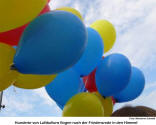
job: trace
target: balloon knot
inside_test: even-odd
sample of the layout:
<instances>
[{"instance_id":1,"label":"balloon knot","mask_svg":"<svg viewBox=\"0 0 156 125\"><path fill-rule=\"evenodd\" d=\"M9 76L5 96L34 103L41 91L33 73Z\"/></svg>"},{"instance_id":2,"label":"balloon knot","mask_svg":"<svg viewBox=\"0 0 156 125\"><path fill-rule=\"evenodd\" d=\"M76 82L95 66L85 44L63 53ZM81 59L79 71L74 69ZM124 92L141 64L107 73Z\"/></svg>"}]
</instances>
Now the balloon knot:
<instances>
[{"instance_id":1,"label":"balloon knot","mask_svg":"<svg viewBox=\"0 0 156 125\"><path fill-rule=\"evenodd\" d=\"M17 69L13 63L10 68L10 70L16 70L17 72Z\"/></svg>"}]
</instances>

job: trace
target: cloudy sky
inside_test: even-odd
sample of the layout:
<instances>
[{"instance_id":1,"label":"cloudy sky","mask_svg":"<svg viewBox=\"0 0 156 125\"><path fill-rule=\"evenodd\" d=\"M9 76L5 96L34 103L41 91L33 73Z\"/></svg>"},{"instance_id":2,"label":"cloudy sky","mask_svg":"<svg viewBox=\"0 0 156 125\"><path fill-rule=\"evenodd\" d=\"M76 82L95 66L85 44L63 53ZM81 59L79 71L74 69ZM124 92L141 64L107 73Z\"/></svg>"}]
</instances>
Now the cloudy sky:
<instances>
[{"instance_id":1,"label":"cloudy sky","mask_svg":"<svg viewBox=\"0 0 156 125\"><path fill-rule=\"evenodd\" d=\"M144 91L142 95L137 99L128 103L118 104L114 107L114 110L123 106L124 105L144 105L156 109L156 65L155 67L156 61L156 34L155 36L156 30L156 24L155 26L156 19L155 15L156 11L156 0L52 0L50 4L52 10L63 6L67 6L72 7L80 11L84 18L84 21L87 27L93 22L99 19L104 19L108 20L113 23L116 29L117 33L117 39L115 44L112 50L107 54L116 53L121 53L127 56L130 60L133 65L138 67L144 72L146 79L146 86ZM0 116L61 116L61 110L57 106L53 100L48 96L43 88L35 90L25 90L11 87L4 92L3 103L7 107L0 112Z\"/></svg>"}]
</instances>

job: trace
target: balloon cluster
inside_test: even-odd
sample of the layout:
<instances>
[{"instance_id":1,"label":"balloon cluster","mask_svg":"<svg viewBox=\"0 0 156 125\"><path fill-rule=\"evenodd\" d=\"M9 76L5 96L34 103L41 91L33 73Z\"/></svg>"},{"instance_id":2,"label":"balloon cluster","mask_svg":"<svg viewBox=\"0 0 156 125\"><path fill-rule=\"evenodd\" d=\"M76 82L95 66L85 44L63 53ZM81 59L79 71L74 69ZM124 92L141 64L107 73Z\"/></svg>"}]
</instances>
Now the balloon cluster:
<instances>
[{"instance_id":1,"label":"balloon cluster","mask_svg":"<svg viewBox=\"0 0 156 125\"><path fill-rule=\"evenodd\" d=\"M3 91L11 85L13 85L19 88L28 89L35 89L44 87L49 95L63 111L63 116L111 116L113 109L113 104L123 102L134 100L142 93L145 83L145 79L143 74L137 67L132 67L128 58L121 54L113 54L103 57L103 54L109 51L114 45L116 38L116 32L114 26L109 22L105 20L100 20L96 21L87 28L85 26L81 14L73 8L67 7L57 8L56 10L50 11L48 3L48 0L14 0L14 2L8 2L5 0L0 1L0 13L3 18L0 21L0 70L0 91ZM18 45L16 51L12 46ZM7 12L3 9L9 10Z\"/></svg>"}]
</instances>

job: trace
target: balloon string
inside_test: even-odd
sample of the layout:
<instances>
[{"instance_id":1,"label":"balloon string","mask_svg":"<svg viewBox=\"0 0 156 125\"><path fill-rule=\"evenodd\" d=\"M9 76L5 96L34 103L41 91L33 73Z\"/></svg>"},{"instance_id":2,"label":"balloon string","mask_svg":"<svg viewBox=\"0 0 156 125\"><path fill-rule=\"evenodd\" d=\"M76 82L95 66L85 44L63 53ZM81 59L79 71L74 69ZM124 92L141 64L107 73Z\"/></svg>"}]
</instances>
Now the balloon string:
<instances>
[{"instance_id":1,"label":"balloon string","mask_svg":"<svg viewBox=\"0 0 156 125\"><path fill-rule=\"evenodd\" d=\"M87 80L85 82L85 87L87 83L89 78L87 76Z\"/></svg>"},{"instance_id":2,"label":"balloon string","mask_svg":"<svg viewBox=\"0 0 156 125\"><path fill-rule=\"evenodd\" d=\"M88 81L89 77L88 79L88 76L84 84L83 88L83 92L87 92L86 85Z\"/></svg>"},{"instance_id":3,"label":"balloon string","mask_svg":"<svg viewBox=\"0 0 156 125\"><path fill-rule=\"evenodd\" d=\"M1 111L1 110L4 106L2 104L3 92L2 90L0 93L0 113Z\"/></svg>"},{"instance_id":4,"label":"balloon string","mask_svg":"<svg viewBox=\"0 0 156 125\"><path fill-rule=\"evenodd\" d=\"M88 81L89 78L87 76L87 78L84 85L84 89L86 89L86 85Z\"/></svg>"},{"instance_id":5,"label":"balloon string","mask_svg":"<svg viewBox=\"0 0 156 125\"><path fill-rule=\"evenodd\" d=\"M84 84L82 79L82 83L81 81L78 91L79 93L84 92L86 92L86 88L85 87L88 80L88 77L85 83Z\"/></svg>"}]
</instances>

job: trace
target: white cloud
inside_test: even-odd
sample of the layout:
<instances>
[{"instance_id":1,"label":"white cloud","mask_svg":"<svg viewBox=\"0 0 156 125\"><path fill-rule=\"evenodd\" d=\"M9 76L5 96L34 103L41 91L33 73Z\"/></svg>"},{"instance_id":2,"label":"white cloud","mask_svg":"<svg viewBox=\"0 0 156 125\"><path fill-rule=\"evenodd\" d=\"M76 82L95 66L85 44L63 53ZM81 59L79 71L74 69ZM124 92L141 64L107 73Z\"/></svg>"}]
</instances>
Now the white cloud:
<instances>
[{"instance_id":1,"label":"white cloud","mask_svg":"<svg viewBox=\"0 0 156 125\"><path fill-rule=\"evenodd\" d=\"M146 90L153 89L151 88L156 88L156 82L148 84L146 84L145 89Z\"/></svg>"},{"instance_id":2,"label":"white cloud","mask_svg":"<svg viewBox=\"0 0 156 125\"><path fill-rule=\"evenodd\" d=\"M56 1L51 1L50 3L50 7L53 9L55 9L59 7L62 7L66 5L67 7L68 3L69 5L71 1L69 0L59 1L61 0L54 0Z\"/></svg>"},{"instance_id":3,"label":"white cloud","mask_svg":"<svg viewBox=\"0 0 156 125\"><path fill-rule=\"evenodd\" d=\"M34 93L41 97L43 100L43 104L48 105L54 108L52 109L55 110L57 112L62 112L60 108L58 107L54 101L54 100L51 99L47 93L44 87L39 89L34 90Z\"/></svg>"},{"instance_id":4,"label":"white cloud","mask_svg":"<svg viewBox=\"0 0 156 125\"><path fill-rule=\"evenodd\" d=\"M123 0L110 0L112 1L104 0L96 0L92 1L88 0L74 0L74 2L70 0L62 1L63 0L59 0L55 1L51 1L51 8L54 9L63 6L69 6L74 8L78 10L83 14L81 15L85 15L85 17L84 17L87 24L89 24L94 21L98 19L106 19L110 20L114 24L120 28L122 27L126 27L123 25L129 25L129 23L134 21L139 18L142 17L147 16L145 15L149 13L149 11L155 7L156 3L156 1L150 0L131 0L127 1Z\"/></svg>"},{"instance_id":5,"label":"white cloud","mask_svg":"<svg viewBox=\"0 0 156 125\"><path fill-rule=\"evenodd\" d=\"M11 89L9 88L10 91L6 91L4 92L2 104L6 106L4 107L6 108L2 109L2 111L0 115L9 116L16 116L18 115L17 112L25 113L28 112L34 108L33 106L35 105L31 103L29 103L29 98L28 100L27 96L23 95L23 96L21 99L19 95L18 97L18 93L16 93L11 87Z\"/></svg>"},{"instance_id":6,"label":"white cloud","mask_svg":"<svg viewBox=\"0 0 156 125\"><path fill-rule=\"evenodd\" d=\"M47 95L45 90L44 89L44 88L33 90L28 90L15 88L16 91L14 91L14 87L11 87L5 91L4 92L3 101L2 105L3 103L6 107L1 111L0 116L20 116L61 116L61 112L62 112L52 99Z\"/></svg>"},{"instance_id":7,"label":"white cloud","mask_svg":"<svg viewBox=\"0 0 156 125\"><path fill-rule=\"evenodd\" d=\"M156 1L150 0L96 0L92 1L88 0L77 0L71 1L69 0L65 1L59 0L55 0L57 1L51 1L51 7L52 9L57 8L63 6L69 6L75 8L80 11L83 16L84 16L86 26L87 25L89 25L93 22L99 19L106 19L113 23L115 26L117 33L117 39L115 44L113 48L108 54L117 52L121 53L125 55L129 58L132 63L132 65L134 65L142 69L147 77L147 81L149 81L150 80L151 72L153 72L156 68L154 68L152 64L156 62L156 50L155 48L156 44L155 40L156 38L155 34L156 30L156 26L155 24L156 20L155 16L156 10Z\"/></svg>"},{"instance_id":8,"label":"white cloud","mask_svg":"<svg viewBox=\"0 0 156 125\"><path fill-rule=\"evenodd\" d=\"M51 106L55 105L55 102L51 99L47 93L44 88L40 88L40 89L33 90L35 94L36 94L42 98L43 100L44 98L44 103L50 105Z\"/></svg>"}]
</instances>

